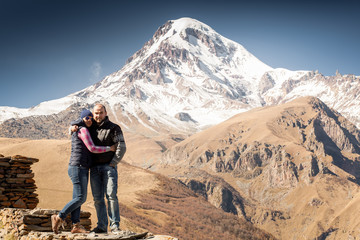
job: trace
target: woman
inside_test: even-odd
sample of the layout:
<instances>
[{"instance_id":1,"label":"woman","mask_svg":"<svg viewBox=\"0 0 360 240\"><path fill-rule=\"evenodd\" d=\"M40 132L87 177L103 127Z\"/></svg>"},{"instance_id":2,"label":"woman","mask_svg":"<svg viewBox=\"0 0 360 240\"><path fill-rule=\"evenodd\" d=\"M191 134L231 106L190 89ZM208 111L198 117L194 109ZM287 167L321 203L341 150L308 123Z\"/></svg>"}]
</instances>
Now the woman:
<instances>
[{"instance_id":1,"label":"woman","mask_svg":"<svg viewBox=\"0 0 360 240\"><path fill-rule=\"evenodd\" d=\"M66 216L71 212L71 220L73 224L71 233L88 233L80 223L80 209L82 204L86 201L88 180L89 167L91 166L91 157L92 153L101 153L116 150L116 144L112 146L95 146L91 138L88 128L90 128L92 124L93 114L88 110L83 110L80 116L81 120L78 131L73 133L72 134L72 138L71 155L68 170L69 177L70 177L73 184L73 199L65 205L65 207L60 211L58 215L51 215L52 229L56 235L58 233L60 225L64 223Z\"/></svg>"}]
</instances>

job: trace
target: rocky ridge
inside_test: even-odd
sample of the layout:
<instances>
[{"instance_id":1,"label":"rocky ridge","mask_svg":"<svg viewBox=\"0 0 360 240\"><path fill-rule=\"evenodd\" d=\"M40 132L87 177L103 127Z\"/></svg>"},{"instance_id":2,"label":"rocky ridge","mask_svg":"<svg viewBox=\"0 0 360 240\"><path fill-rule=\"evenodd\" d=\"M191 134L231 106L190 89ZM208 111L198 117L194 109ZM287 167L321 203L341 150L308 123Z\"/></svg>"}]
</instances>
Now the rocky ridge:
<instances>
[{"instance_id":1,"label":"rocky ridge","mask_svg":"<svg viewBox=\"0 0 360 240\"><path fill-rule=\"evenodd\" d=\"M208 197L209 202L225 211L236 213L239 217L247 219L281 239L298 236L306 236L306 238L315 238L335 228L324 219L316 215L321 211L330 211L327 218L335 218L338 211L350 201L340 194L336 199L330 200L335 193L331 189L344 188L342 192L350 191L355 194L359 192L360 131L356 126L317 98L305 97L282 105L255 109L235 116L227 121L196 134L173 146L164 153L162 161L164 173L175 167L178 169L172 176L177 177L192 189ZM309 203L308 207L314 211L308 217L313 219L305 224L296 222L296 219L304 219L303 213L308 211L298 209L299 200ZM348 232L344 233L334 230L332 236L356 236L357 230L353 229L355 233ZM302 189L312 189L316 187L318 193L304 194ZM209 175L215 178L222 178L226 183L211 181ZM311 226L312 233L302 229L305 225ZM210 199L217 194L217 202ZM328 183L323 183L326 178Z\"/></svg>"}]
</instances>

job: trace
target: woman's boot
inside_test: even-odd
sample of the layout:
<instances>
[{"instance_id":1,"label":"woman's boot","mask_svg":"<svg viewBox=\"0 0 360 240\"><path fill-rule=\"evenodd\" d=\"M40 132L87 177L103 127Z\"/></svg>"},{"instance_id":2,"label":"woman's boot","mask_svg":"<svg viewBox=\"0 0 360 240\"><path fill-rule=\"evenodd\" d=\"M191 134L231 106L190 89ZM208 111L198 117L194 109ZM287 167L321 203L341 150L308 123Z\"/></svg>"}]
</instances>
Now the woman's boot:
<instances>
[{"instance_id":1,"label":"woman's boot","mask_svg":"<svg viewBox=\"0 0 360 240\"><path fill-rule=\"evenodd\" d=\"M63 220L58 216L60 215L52 215L51 217L52 229L55 234L58 234L59 232L60 225L63 225Z\"/></svg>"},{"instance_id":2,"label":"woman's boot","mask_svg":"<svg viewBox=\"0 0 360 240\"><path fill-rule=\"evenodd\" d=\"M80 223L77 223L73 224L72 228L71 233L89 233L89 231L87 231Z\"/></svg>"}]
</instances>

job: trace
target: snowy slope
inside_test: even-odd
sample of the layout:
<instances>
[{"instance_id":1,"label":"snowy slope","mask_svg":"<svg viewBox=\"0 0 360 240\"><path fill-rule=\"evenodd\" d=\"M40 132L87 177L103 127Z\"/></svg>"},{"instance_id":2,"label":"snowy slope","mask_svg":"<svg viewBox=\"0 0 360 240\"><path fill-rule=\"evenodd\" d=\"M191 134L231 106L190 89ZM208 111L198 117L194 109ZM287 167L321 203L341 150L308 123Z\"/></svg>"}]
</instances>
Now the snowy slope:
<instances>
[{"instance_id":1,"label":"snowy slope","mask_svg":"<svg viewBox=\"0 0 360 240\"><path fill-rule=\"evenodd\" d=\"M0 122L2 122L8 119L13 118L21 118L31 116L46 115L55 114L65 110L70 106L75 103L79 100L78 98L73 96L74 95L70 95L59 99L48 101L43 102L36 106L31 108L18 108L12 107L0 106Z\"/></svg>"},{"instance_id":2,"label":"snowy slope","mask_svg":"<svg viewBox=\"0 0 360 240\"><path fill-rule=\"evenodd\" d=\"M10 118L19 118L28 116L56 114L74 105L93 104L98 101L107 103L109 111L117 122L130 129L140 125L155 132L162 130L175 130L190 132L196 131L225 120L233 115L256 107L289 101L299 96L311 95L318 97L331 107L348 117L359 126L359 95L357 91L360 87L359 78L351 75L327 77L313 71L291 71L282 68L274 69L263 63L239 44L220 35L207 25L191 18L183 18L173 21L169 21L159 28L151 39L137 52L129 59L122 69L106 77L101 81L87 88L60 99L42 103L31 109L19 109L7 107L0 107L0 122Z\"/></svg>"}]
</instances>

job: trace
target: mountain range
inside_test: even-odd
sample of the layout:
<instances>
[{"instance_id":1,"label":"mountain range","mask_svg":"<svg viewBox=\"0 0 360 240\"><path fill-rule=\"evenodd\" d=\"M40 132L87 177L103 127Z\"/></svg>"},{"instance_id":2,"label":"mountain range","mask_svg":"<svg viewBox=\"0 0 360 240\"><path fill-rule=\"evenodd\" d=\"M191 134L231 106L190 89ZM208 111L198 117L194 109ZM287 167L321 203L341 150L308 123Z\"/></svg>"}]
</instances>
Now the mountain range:
<instances>
[{"instance_id":1,"label":"mountain range","mask_svg":"<svg viewBox=\"0 0 360 240\"><path fill-rule=\"evenodd\" d=\"M154 35L142 48L129 58L123 68L107 76L99 82L82 90L59 99L43 102L36 106L28 109L21 109L10 107L0 107L0 128L4 130L1 136L37 138L57 138L66 136L64 128L70 122L69 118L75 119L82 108L93 106L95 102L104 102L108 107L108 112L114 121L120 123L125 130L143 132L146 136L162 133L179 133L187 136L228 119L234 115L257 107L273 105L287 102L301 96L315 96L345 116L359 127L360 123L360 93L360 76L338 74L334 76L324 76L316 71L292 71L280 68L274 69L263 63L249 52L241 45L220 35L207 25L191 18L182 18L168 21L156 31ZM58 124L51 127L46 127L55 120ZM50 129L55 127L62 129L54 132Z\"/></svg>"}]
</instances>

